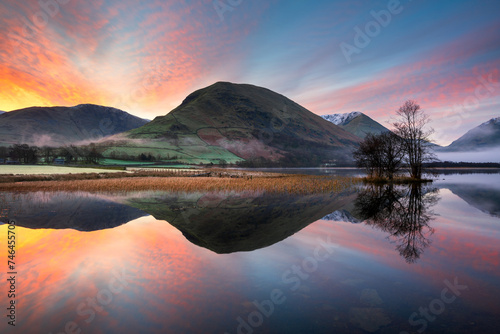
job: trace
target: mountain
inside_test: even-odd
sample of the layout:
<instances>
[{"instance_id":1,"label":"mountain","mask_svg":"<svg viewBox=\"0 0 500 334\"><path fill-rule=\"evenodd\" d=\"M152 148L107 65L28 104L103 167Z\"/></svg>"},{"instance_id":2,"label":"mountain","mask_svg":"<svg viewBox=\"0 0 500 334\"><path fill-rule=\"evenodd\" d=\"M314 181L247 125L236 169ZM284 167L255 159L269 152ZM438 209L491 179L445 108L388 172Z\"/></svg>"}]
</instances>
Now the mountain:
<instances>
[{"instance_id":1,"label":"mountain","mask_svg":"<svg viewBox=\"0 0 500 334\"><path fill-rule=\"evenodd\" d=\"M500 147L500 117L494 118L472 129L445 148L445 151L476 151L490 149L496 147Z\"/></svg>"},{"instance_id":2,"label":"mountain","mask_svg":"<svg viewBox=\"0 0 500 334\"><path fill-rule=\"evenodd\" d=\"M336 125L341 126L346 124L353 120L355 118L361 115L362 113L357 111L353 111L355 112L336 114L324 115L320 117L322 117L326 120L330 121Z\"/></svg>"},{"instance_id":3,"label":"mountain","mask_svg":"<svg viewBox=\"0 0 500 334\"><path fill-rule=\"evenodd\" d=\"M227 82L219 82L192 93L177 107L165 116L156 117L153 121L141 127L110 138L104 155L124 158L128 155L136 156L145 150L155 156L160 155L162 159L176 157L176 160L193 163L216 161L221 158L229 162L246 161L262 161L287 163L294 165L318 165L324 161L338 160L345 161L351 160L351 150L355 148L360 139L355 136L318 116L284 96L267 89L247 84L235 84Z\"/></svg>"},{"instance_id":4,"label":"mountain","mask_svg":"<svg viewBox=\"0 0 500 334\"><path fill-rule=\"evenodd\" d=\"M368 116L360 112L355 111L350 113L336 114L325 115L321 116L326 120L361 138L365 138L368 133L377 134L389 131L388 129Z\"/></svg>"},{"instance_id":5,"label":"mountain","mask_svg":"<svg viewBox=\"0 0 500 334\"><path fill-rule=\"evenodd\" d=\"M23 143L40 146L56 146L87 141L95 141L107 136L123 132L146 124L147 120L133 116L119 109L89 104L82 104L72 107L33 107L11 111L0 116L0 145L6 146L18 143Z\"/></svg>"},{"instance_id":6,"label":"mountain","mask_svg":"<svg viewBox=\"0 0 500 334\"><path fill-rule=\"evenodd\" d=\"M352 215L349 211L348 211L344 209L340 210L337 210L323 217L322 220L335 221L340 222L361 223L361 220L360 220L353 216Z\"/></svg>"},{"instance_id":7,"label":"mountain","mask_svg":"<svg viewBox=\"0 0 500 334\"><path fill-rule=\"evenodd\" d=\"M341 193L308 195L290 195L286 196L261 193L254 193L248 192L227 194L219 192L197 193L173 193L163 192L145 196L140 193L132 194L122 201L125 204L150 214L157 219L166 221L176 228L192 243L220 254L254 250L270 246L285 239L333 211L340 210L345 206L353 202L357 195L356 190L352 189Z\"/></svg>"},{"instance_id":8,"label":"mountain","mask_svg":"<svg viewBox=\"0 0 500 334\"><path fill-rule=\"evenodd\" d=\"M470 184L445 184L445 187L458 196L470 205L481 211L496 217L500 217L500 189L496 186L489 186Z\"/></svg>"},{"instance_id":9,"label":"mountain","mask_svg":"<svg viewBox=\"0 0 500 334\"><path fill-rule=\"evenodd\" d=\"M36 193L17 194L9 192L2 194L2 199L10 204L6 210L0 211L0 225L10 218L15 218L19 226L34 229L73 229L81 231L92 231L113 228L150 214L157 219L166 221L177 229L192 243L218 253L229 253L243 251L250 251L272 245L285 239L332 211L339 210L353 202L357 195L355 188L340 193L308 195L293 195L286 196L254 192L245 192L228 194L219 192L192 193L154 192L133 192L125 194L51 193L44 194Z\"/></svg>"},{"instance_id":10,"label":"mountain","mask_svg":"<svg viewBox=\"0 0 500 334\"><path fill-rule=\"evenodd\" d=\"M114 202L112 196L86 193L75 193L59 192L46 193L42 196L38 193L19 193L4 192L1 199L10 205L0 212L0 220L15 219L18 226L35 229L73 229L81 231L92 231L117 227L130 221L148 215L148 214L140 210L121 203Z\"/></svg>"},{"instance_id":11,"label":"mountain","mask_svg":"<svg viewBox=\"0 0 500 334\"><path fill-rule=\"evenodd\" d=\"M4 111L0 111L0 115L6 112Z\"/></svg>"}]
</instances>

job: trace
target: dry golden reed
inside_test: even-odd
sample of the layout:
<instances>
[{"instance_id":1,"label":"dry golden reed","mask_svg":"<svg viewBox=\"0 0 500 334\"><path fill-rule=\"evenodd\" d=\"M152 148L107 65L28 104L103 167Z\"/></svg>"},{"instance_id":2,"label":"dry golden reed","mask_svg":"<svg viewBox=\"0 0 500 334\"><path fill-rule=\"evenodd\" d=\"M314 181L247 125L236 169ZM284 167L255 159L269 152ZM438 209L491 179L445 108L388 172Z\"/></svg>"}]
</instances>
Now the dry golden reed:
<instances>
[{"instance_id":1,"label":"dry golden reed","mask_svg":"<svg viewBox=\"0 0 500 334\"><path fill-rule=\"evenodd\" d=\"M207 191L263 191L271 193L307 194L320 193L339 192L361 181L357 178L345 177L338 177L299 175L273 175L274 176L240 177L199 177L175 176L165 177L161 176L151 177L142 176L102 179L92 179L20 182L0 183L0 191L76 191L99 192L132 191L155 190L161 191L184 192Z\"/></svg>"}]
</instances>

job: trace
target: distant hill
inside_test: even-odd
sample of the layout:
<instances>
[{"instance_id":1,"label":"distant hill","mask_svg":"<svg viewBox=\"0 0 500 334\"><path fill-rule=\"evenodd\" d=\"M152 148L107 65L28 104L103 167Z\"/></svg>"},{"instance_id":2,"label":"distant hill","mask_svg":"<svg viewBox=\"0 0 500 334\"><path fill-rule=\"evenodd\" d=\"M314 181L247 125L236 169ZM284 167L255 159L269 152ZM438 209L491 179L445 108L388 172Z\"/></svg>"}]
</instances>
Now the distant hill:
<instances>
[{"instance_id":1,"label":"distant hill","mask_svg":"<svg viewBox=\"0 0 500 334\"><path fill-rule=\"evenodd\" d=\"M360 112L355 111L355 112L336 114L325 115L321 116L326 120L361 138L365 138L367 134L371 133L374 134L378 134L389 131L388 129L368 116Z\"/></svg>"},{"instance_id":2,"label":"distant hill","mask_svg":"<svg viewBox=\"0 0 500 334\"><path fill-rule=\"evenodd\" d=\"M178 161L194 163L216 161L221 158L228 162L249 161L262 161L277 162L295 165L314 165L331 160L346 161L351 159L351 150L355 148L360 139L348 132L318 116L284 96L264 88L246 84L235 84L227 82L218 82L212 85L191 93L180 105L165 116L156 117L153 121L141 127L110 138L105 155L122 158L128 154L134 156L145 150L154 156L169 157L176 157Z\"/></svg>"},{"instance_id":3,"label":"distant hill","mask_svg":"<svg viewBox=\"0 0 500 334\"><path fill-rule=\"evenodd\" d=\"M490 119L490 120L472 129L445 148L444 151L452 152L463 151L477 151L495 148L500 148L500 117Z\"/></svg>"},{"instance_id":4,"label":"distant hill","mask_svg":"<svg viewBox=\"0 0 500 334\"><path fill-rule=\"evenodd\" d=\"M18 143L25 143L40 146L56 146L92 140L95 141L107 136L123 132L146 124L147 120L133 116L119 109L89 104L82 104L72 107L33 107L11 111L0 116L0 145L6 146Z\"/></svg>"},{"instance_id":5,"label":"distant hill","mask_svg":"<svg viewBox=\"0 0 500 334\"><path fill-rule=\"evenodd\" d=\"M87 193L83 194L75 193L46 193L42 198L35 193L26 193L22 194L6 192L2 194L3 199L9 203L5 210L0 212L0 220L6 221L9 218L15 218L19 226L35 229L73 229L81 231L93 231L116 227L149 214L127 205L114 202L110 197Z\"/></svg>"},{"instance_id":6,"label":"distant hill","mask_svg":"<svg viewBox=\"0 0 500 334\"><path fill-rule=\"evenodd\" d=\"M4 111L0 111L0 115L6 112Z\"/></svg>"},{"instance_id":7,"label":"distant hill","mask_svg":"<svg viewBox=\"0 0 500 334\"><path fill-rule=\"evenodd\" d=\"M493 185L490 186L470 184L445 184L444 186L468 203L470 205L480 210L493 216L500 217L500 189L499 189Z\"/></svg>"}]
</instances>

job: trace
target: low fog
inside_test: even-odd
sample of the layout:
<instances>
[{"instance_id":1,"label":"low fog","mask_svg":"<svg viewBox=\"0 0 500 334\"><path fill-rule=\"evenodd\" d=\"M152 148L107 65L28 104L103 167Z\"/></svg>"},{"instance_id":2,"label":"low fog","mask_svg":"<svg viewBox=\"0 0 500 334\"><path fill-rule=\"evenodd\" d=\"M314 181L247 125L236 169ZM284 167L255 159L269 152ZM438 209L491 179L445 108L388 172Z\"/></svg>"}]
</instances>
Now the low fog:
<instances>
[{"instance_id":1,"label":"low fog","mask_svg":"<svg viewBox=\"0 0 500 334\"><path fill-rule=\"evenodd\" d=\"M437 157L442 161L465 162L493 162L500 163L500 147L496 147L491 149L482 151L466 152L436 152Z\"/></svg>"}]
</instances>

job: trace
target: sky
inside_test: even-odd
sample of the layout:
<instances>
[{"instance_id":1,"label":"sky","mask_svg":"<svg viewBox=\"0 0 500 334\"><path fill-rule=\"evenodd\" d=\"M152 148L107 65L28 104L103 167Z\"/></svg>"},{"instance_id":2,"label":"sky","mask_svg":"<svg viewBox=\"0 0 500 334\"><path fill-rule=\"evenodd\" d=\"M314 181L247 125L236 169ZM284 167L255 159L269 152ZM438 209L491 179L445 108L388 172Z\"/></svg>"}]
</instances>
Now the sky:
<instances>
[{"instance_id":1,"label":"sky","mask_svg":"<svg viewBox=\"0 0 500 334\"><path fill-rule=\"evenodd\" d=\"M83 1L69 0L0 0L0 110L7 111L33 106L73 106L84 102L116 107L140 117L152 119L173 109L191 92L219 81L252 84L265 87L284 95L319 115L361 111L389 128L399 106L408 99L415 99L430 117L436 143L446 145L474 127L500 115L500 0L468 1L385 0L379 1L205 0Z\"/></svg>"}]
</instances>

